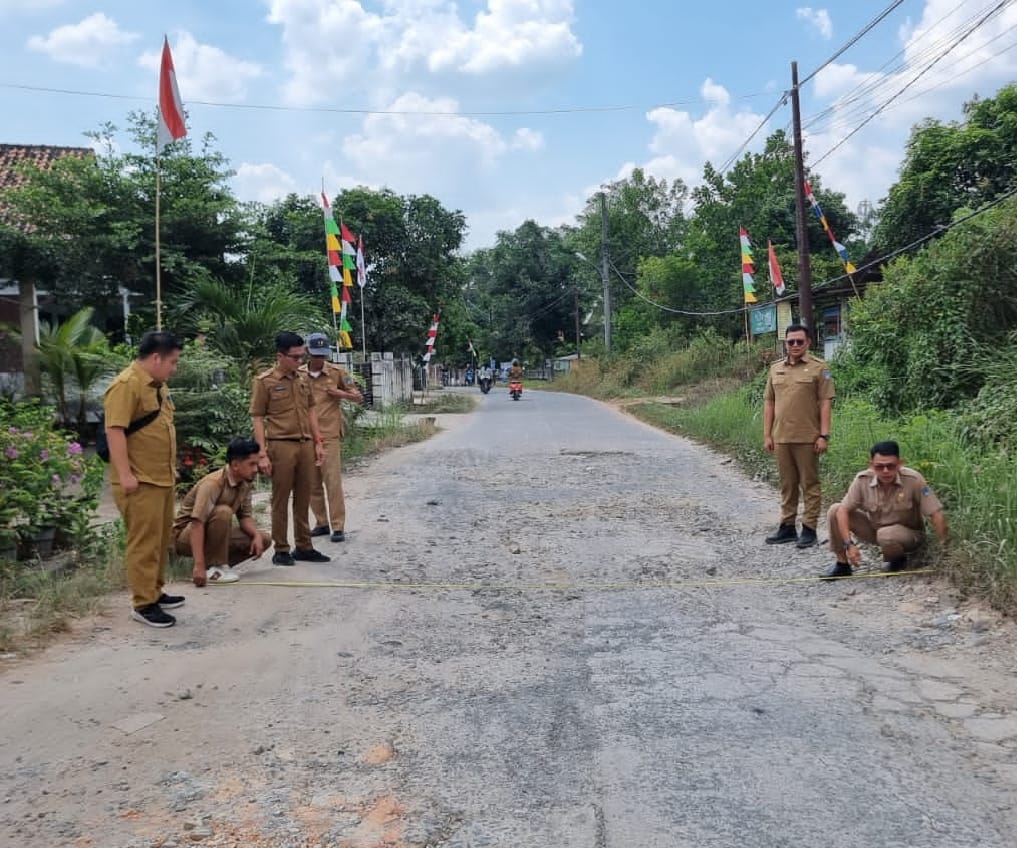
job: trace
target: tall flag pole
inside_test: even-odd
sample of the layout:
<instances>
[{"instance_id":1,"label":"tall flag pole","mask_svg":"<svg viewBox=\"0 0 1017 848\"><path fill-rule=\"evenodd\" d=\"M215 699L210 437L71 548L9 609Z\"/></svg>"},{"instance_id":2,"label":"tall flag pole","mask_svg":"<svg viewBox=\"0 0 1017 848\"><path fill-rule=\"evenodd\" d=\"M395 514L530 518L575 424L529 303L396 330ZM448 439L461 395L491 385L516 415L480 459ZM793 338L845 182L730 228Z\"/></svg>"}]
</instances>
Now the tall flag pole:
<instances>
[{"instance_id":1,"label":"tall flag pole","mask_svg":"<svg viewBox=\"0 0 1017 848\"><path fill-rule=\"evenodd\" d=\"M429 328L426 343L426 352L423 358L424 363L429 363L435 349L435 343L440 321L440 312L433 314L432 322Z\"/></svg>"},{"instance_id":2,"label":"tall flag pole","mask_svg":"<svg viewBox=\"0 0 1017 848\"><path fill-rule=\"evenodd\" d=\"M165 35L161 58L159 88L159 106L157 112L155 218L155 277L156 299L156 329L162 331L161 244L161 154L167 144L185 137L187 133L182 103L177 84L174 65L168 43L168 39Z\"/></svg>"},{"instance_id":3,"label":"tall flag pole","mask_svg":"<svg viewBox=\"0 0 1017 848\"><path fill-rule=\"evenodd\" d=\"M367 358L366 343L365 300L365 289L367 281L366 270L366 265L363 244L363 237L361 234L358 239L356 257L357 282L360 289L361 325L363 355L365 362Z\"/></svg>"},{"instance_id":4,"label":"tall flag pole","mask_svg":"<svg viewBox=\"0 0 1017 848\"><path fill-rule=\"evenodd\" d=\"M807 180L804 185L806 196L821 224L828 236L835 250L841 259L847 273L851 274L855 273L857 269L851 262L849 258L848 252L844 245L838 242L814 194L810 184Z\"/></svg>"},{"instance_id":5,"label":"tall flag pole","mask_svg":"<svg viewBox=\"0 0 1017 848\"><path fill-rule=\"evenodd\" d=\"M775 296L783 296L785 290L785 286L777 255L773 246L772 241L768 241L768 251L769 273L770 281L774 289Z\"/></svg>"},{"instance_id":6,"label":"tall flag pole","mask_svg":"<svg viewBox=\"0 0 1017 848\"><path fill-rule=\"evenodd\" d=\"M338 286L342 283L342 270L341 247L339 243L339 229L336 223L326 194L322 191L321 196L323 205L330 288L333 323L336 335L338 347L343 348L338 317L341 311Z\"/></svg>"}]
</instances>

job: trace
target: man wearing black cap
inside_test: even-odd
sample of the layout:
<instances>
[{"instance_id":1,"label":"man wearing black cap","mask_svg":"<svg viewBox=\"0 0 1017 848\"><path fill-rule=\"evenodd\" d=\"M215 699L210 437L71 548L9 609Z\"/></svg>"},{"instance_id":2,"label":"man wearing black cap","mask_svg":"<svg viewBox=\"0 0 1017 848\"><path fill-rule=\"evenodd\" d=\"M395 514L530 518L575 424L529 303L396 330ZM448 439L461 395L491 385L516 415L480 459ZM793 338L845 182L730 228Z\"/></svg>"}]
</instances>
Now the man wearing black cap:
<instances>
[{"instance_id":1,"label":"man wearing black cap","mask_svg":"<svg viewBox=\"0 0 1017 848\"><path fill-rule=\"evenodd\" d=\"M350 375L341 367L329 361L331 352L328 339L323 333L309 335L307 349L310 360L299 369L306 374L312 390L324 447L324 460L316 469L310 497L310 508L315 517L315 526L311 532L312 537L330 534L331 542L345 541L345 506L341 473L341 451L344 423L341 401L346 400L360 404L364 398Z\"/></svg>"}]
</instances>

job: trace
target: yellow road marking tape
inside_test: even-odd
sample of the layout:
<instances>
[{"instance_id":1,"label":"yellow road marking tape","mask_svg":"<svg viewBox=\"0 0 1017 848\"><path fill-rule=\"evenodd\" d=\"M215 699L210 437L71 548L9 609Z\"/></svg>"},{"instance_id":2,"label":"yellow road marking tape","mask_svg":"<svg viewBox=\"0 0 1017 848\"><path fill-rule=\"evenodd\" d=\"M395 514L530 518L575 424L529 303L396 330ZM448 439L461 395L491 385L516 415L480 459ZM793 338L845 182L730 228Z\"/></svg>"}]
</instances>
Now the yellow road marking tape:
<instances>
[{"instance_id":1,"label":"yellow road marking tape","mask_svg":"<svg viewBox=\"0 0 1017 848\"><path fill-rule=\"evenodd\" d=\"M421 582L411 583L358 581L244 580L230 584L216 584L221 586L240 587L334 588L360 590L397 591L487 591L510 592L598 592L640 590L672 590L717 587L752 586L867 580L934 573L932 568L905 571L864 573L847 577L827 578L816 576L799 577L741 578L722 580L694 580L659 583L641 583L625 582L582 584L560 583L507 584Z\"/></svg>"}]
</instances>

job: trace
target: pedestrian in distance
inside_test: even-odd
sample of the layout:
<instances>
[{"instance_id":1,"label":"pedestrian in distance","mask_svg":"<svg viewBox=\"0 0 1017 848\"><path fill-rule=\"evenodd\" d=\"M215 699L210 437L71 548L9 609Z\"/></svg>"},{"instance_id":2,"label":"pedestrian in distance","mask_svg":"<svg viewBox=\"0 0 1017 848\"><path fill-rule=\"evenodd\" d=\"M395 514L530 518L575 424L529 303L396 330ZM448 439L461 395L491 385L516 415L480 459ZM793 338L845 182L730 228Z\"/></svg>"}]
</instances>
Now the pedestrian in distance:
<instances>
[{"instance_id":1,"label":"pedestrian in distance","mask_svg":"<svg viewBox=\"0 0 1017 848\"><path fill-rule=\"evenodd\" d=\"M144 334L138 347L136 359L113 380L104 397L104 428L109 450L112 495L126 527L125 555L127 578L132 597L132 618L151 627L164 628L173 626L177 620L164 610L183 606L185 597L164 593L165 571L173 520L177 464L176 434L173 415L174 407L167 383L176 371L184 343L172 333L159 331Z\"/></svg>"},{"instance_id":2,"label":"pedestrian in distance","mask_svg":"<svg viewBox=\"0 0 1017 848\"><path fill-rule=\"evenodd\" d=\"M861 553L851 534L865 542L877 544L882 552L886 572L907 571L910 554L923 543L925 531L925 518L929 518L940 544L947 544L948 530L943 506L921 474L903 464L898 443L894 441L881 441L871 448L868 468L857 475L842 500L830 507L828 514L830 545L837 561L821 576L825 579L849 577L861 562Z\"/></svg>"},{"instance_id":3,"label":"pedestrian in distance","mask_svg":"<svg viewBox=\"0 0 1017 848\"><path fill-rule=\"evenodd\" d=\"M252 485L257 477L262 446L250 438L236 438L227 445L226 466L205 476L192 487L180 504L174 526L174 547L177 555L194 557L192 579L195 586L202 587L209 583L235 583L240 577L231 569L237 564L249 558L258 559L271 543L271 536L256 527L252 510Z\"/></svg>"},{"instance_id":4,"label":"pedestrian in distance","mask_svg":"<svg viewBox=\"0 0 1017 848\"><path fill-rule=\"evenodd\" d=\"M324 460L324 448L309 380L299 369L306 355L304 339L294 332L282 332L275 337L276 363L274 367L258 375L254 380L250 406L255 440L265 447L258 468L272 480L271 500L272 508L271 532L275 550L272 560L274 565L292 566L296 561L327 562L331 559L313 548L309 520L309 500L316 478L316 467ZM292 498L295 547L291 554L289 539L289 511Z\"/></svg>"},{"instance_id":5,"label":"pedestrian in distance","mask_svg":"<svg viewBox=\"0 0 1017 848\"><path fill-rule=\"evenodd\" d=\"M350 375L342 367L329 361L331 350L328 337L317 332L307 337L309 360L300 369L310 383L324 448L324 460L316 468L310 496L310 507L315 519L315 525L311 532L312 537L330 535L330 540L337 543L345 541L345 524L346 512L342 480L342 443L345 426L342 401L363 403L363 396Z\"/></svg>"},{"instance_id":6,"label":"pedestrian in distance","mask_svg":"<svg viewBox=\"0 0 1017 848\"><path fill-rule=\"evenodd\" d=\"M776 456L780 478L781 514L778 530L766 537L767 544L796 543L799 549L815 545L817 541L816 529L821 510L821 487L819 475L819 457L829 448L834 388L828 364L809 351L813 338L804 324L790 324L785 334L786 356L771 365L764 392L763 433L765 449ZM796 526L800 493L805 495L801 534L797 533Z\"/></svg>"}]
</instances>

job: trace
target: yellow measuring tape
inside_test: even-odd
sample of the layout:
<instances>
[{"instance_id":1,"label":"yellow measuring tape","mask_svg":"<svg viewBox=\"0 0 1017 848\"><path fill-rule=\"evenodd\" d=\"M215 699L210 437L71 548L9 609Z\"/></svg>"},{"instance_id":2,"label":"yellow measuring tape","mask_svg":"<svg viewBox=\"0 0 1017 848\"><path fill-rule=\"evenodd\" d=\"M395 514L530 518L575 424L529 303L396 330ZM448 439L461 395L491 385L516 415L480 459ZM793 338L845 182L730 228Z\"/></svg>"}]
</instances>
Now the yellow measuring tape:
<instances>
[{"instance_id":1,"label":"yellow measuring tape","mask_svg":"<svg viewBox=\"0 0 1017 848\"><path fill-rule=\"evenodd\" d=\"M241 580L231 584L210 584L225 587L335 588L357 590L398 591L472 591L521 592L601 592L639 590L673 590L718 587L751 586L865 580L934 573L932 568L905 571L864 573L846 577L824 578L818 576L775 578L740 578L721 580L693 580L657 583L616 582L610 583L578 584L564 583L502 584L439 582L404 583L360 581Z\"/></svg>"}]
</instances>

